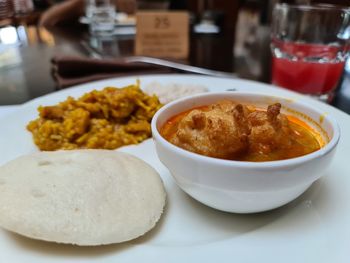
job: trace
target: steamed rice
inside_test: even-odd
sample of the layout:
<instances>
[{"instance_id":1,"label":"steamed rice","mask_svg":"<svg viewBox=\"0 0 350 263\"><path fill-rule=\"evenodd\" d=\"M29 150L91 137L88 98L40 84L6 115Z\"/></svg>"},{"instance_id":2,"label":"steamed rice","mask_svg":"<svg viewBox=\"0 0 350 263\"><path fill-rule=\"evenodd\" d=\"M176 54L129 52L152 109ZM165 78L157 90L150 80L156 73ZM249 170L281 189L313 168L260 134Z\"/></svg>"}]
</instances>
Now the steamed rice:
<instances>
[{"instance_id":1,"label":"steamed rice","mask_svg":"<svg viewBox=\"0 0 350 263\"><path fill-rule=\"evenodd\" d=\"M182 84L174 83L166 84L162 84L158 82L152 82L146 86L144 90L147 94L152 95L156 95L159 99L162 104L166 104L170 102L179 98L205 92L209 91L207 90L209 89L204 86L195 84Z\"/></svg>"}]
</instances>

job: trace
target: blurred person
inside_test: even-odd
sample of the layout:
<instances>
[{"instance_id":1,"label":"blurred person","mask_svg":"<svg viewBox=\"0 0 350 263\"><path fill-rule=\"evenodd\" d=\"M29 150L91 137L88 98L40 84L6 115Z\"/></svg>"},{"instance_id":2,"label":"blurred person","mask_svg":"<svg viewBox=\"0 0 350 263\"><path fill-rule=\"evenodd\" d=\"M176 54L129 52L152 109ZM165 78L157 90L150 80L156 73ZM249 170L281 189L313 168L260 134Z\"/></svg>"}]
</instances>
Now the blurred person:
<instances>
[{"instance_id":1,"label":"blurred person","mask_svg":"<svg viewBox=\"0 0 350 263\"><path fill-rule=\"evenodd\" d=\"M39 21L39 26L47 27L71 23L77 21L79 17L83 15L85 11L85 0L67 0L67 1L56 4L52 6L43 13Z\"/></svg>"}]
</instances>

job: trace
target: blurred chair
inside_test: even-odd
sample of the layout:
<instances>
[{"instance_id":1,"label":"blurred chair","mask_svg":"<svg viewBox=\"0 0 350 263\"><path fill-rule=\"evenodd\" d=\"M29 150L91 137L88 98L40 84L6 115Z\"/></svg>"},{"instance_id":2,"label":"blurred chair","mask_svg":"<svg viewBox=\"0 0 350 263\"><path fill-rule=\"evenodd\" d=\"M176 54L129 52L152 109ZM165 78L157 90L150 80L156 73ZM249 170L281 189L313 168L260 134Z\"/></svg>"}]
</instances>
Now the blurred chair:
<instances>
[{"instance_id":1,"label":"blurred chair","mask_svg":"<svg viewBox=\"0 0 350 263\"><path fill-rule=\"evenodd\" d=\"M26 25L31 25L36 24L42 12L34 10L34 8L32 0L20 0L16 1L12 0L0 0L0 27L11 25L11 26Z\"/></svg>"},{"instance_id":2,"label":"blurred chair","mask_svg":"<svg viewBox=\"0 0 350 263\"><path fill-rule=\"evenodd\" d=\"M0 27L10 25L13 23L13 18L14 12L13 5L11 0L0 0Z\"/></svg>"},{"instance_id":3,"label":"blurred chair","mask_svg":"<svg viewBox=\"0 0 350 263\"><path fill-rule=\"evenodd\" d=\"M34 5L32 0L12 0L14 10L15 14L27 14L31 13L34 9Z\"/></svg>"}]
</instances>

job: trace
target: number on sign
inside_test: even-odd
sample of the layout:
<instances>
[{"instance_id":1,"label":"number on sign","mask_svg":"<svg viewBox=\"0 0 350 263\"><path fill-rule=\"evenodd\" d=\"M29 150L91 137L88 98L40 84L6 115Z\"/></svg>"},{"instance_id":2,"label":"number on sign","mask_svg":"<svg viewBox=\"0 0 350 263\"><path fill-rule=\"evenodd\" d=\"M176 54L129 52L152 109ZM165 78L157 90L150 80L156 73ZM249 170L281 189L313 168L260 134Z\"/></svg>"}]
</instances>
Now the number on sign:
<instances>
[{"instance_id":1,"label":"number on sign","mask_svg":"<svg viewBox=\"0 0 350 263\"><path fill-rule=\"evenodd\" d=\"M166 29L170 27L170 22L168 17L164 16L158 16L156 17L155 18L155 28L158 29Z\"/></svg>"}]
</instances>

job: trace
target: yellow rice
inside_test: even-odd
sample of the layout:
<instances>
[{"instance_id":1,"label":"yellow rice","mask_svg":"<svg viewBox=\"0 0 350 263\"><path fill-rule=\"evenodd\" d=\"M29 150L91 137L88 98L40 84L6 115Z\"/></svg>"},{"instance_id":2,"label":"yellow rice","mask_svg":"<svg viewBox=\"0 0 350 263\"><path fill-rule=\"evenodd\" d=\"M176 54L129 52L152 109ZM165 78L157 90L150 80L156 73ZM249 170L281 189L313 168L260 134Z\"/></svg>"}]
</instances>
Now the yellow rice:
<instances>
[{"instance_id":1,"label":"yellow rice","mask_svg":"<svg viewBox=\"0 0 350 263\"><path fill-rule=\"evenodd\" d=\"M78 99L70 97L57 105L51 106L41 106L38 108L39 114L39 118L30 122L26 127L33 135L33 140L40 150L50 151L62 149L75 149L79 148L96 149L114 149L126 145L138 143L150 137L151 133L150 123L152 118L155 113L161 106L161 104L156 96L150 96L144 93L139 87L139 83L119 89L111 87L107 87L100 91L96 90L85 94Z\"/></svg>"}]
</instances>

